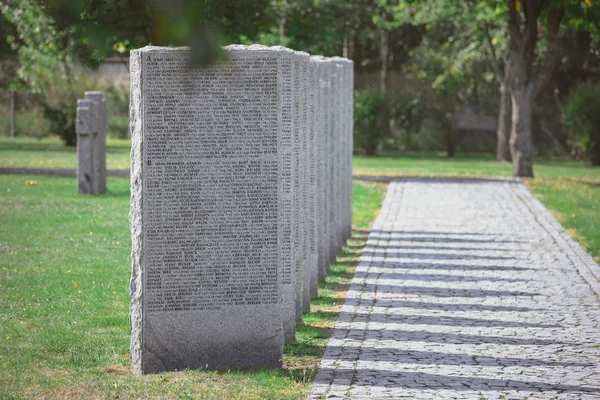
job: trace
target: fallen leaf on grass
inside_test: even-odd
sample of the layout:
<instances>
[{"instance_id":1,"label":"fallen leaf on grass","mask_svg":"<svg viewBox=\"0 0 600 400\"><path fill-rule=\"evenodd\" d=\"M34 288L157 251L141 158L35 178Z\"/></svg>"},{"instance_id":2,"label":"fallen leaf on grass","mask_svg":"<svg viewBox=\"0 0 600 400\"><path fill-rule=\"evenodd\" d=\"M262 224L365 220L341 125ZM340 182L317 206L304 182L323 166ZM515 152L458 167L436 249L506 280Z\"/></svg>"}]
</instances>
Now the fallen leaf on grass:
<instances>
[{"instance_id":1,"label":"fallen leaf on grass","mask_svg":"<svg viewBox=\"0 0 600 400\"><path fill-rule=\"evenodd\" d=\"M26 183L26 185L37 185L38 183L37 181L33 180L27 180Z\"/></svg>"}]
</instances>

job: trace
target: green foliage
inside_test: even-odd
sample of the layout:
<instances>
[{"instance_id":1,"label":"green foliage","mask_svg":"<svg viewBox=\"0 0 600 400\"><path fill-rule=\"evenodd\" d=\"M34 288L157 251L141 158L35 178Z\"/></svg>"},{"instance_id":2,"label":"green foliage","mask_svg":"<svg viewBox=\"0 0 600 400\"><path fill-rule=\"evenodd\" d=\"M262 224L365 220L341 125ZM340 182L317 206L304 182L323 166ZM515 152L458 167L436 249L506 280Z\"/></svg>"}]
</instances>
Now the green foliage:
<instances>
[{"instance_id":1,"label":"green foliage","mask_svg":"<svg viewBox=\"0 0 600 400\"><path fill-rule=\"evenodd\" d=\"M29 89L39 94L40 103L45 117L49 122L51 131L61 137L67 145L75 145L76 141L75 126L75 113L76 101L87 89L81 71L76 67L74 59L75 29L71 27L59 30L54 21L40 4L33 0L23 0L17 1L1 2L3 13L14 26L18 33L18 38L11 35L7 38L17 53L20 65L19 76Z\"/></svg>"},{"instance_id":2,"label":"green foliage","mask_svg":"<svg viewBox=\"0 0 600 400\"><path fill-rule=\"evenodd\" d=\"M600 165L600 83L591 84L587 83L583 83L578 85L570 94L563 106L561 116L563 122L568 129L570 137L570 145L577 151L588 157L593 165Z\"/></svg>"},{"instance_id":3,"label":"green foliage","mask_svg":"<svg viewBox=\"0 0 600 400\"><path fill-rule=\"evenodd\" d=\"M108 129L107 136L112 138L123 139L129 138L129 86L109 85L102 88L106 99L108 115L110 116L108 119Z\"/></svg>"},{"instance_id":4,"label":"green foliage","mask_svg":"<svg viewBox=\"0 0 600 400\"><path fill-rule=\"evenodd\" d=\"M365 91L356 91L354 97L354 139L355 145L364 150L365 154L371 156L376 155L378 148L382 142L389 134L389 94L380 92Z\"/></svg>"}]
</instances>

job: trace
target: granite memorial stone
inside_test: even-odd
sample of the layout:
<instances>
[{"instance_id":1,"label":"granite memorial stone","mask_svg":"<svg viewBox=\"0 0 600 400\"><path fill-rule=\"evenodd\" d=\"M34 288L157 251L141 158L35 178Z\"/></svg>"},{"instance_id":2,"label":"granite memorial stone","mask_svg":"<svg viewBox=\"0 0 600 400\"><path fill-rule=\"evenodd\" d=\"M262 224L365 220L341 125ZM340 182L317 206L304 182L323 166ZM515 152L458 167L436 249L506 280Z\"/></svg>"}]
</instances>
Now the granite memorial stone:
<instances>
[{"instance_id":1,"label":"granite memorial stone","mask_svg":"<svg viewBox=\"0 0 600 400\"><path fill-rule=\"evenodd\" d=\"M134 372L140 374L187 368L272 367L280 367L283 348L282 293L286 231L290 229L285 209L290 190L285 163L292 144L285 135L290 126L283 99L291 93L286 87L284 70L289 67L283 50L230 45L227 49L229 63L193 70L189 65L189 48L147 47L130 52L131 96L130 116L132 132L130 224L132 235L131 325L132 329L131 356Z\"/></svg>"}]
</instances>

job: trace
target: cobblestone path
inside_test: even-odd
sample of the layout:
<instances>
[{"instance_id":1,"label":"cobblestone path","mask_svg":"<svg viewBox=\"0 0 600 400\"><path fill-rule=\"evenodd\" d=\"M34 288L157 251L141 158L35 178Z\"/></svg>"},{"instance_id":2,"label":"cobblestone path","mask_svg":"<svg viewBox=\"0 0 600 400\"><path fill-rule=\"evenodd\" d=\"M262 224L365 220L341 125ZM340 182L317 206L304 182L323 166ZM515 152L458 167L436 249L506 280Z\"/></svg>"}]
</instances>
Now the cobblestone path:
<instances>
[{"instance_id":1,"label":"cobblestone path","mask_svg":"<svg viewBox=\"0 0 600 400\"><path fill-rule=\"evenodd\" d=\"M408 179L391 183L378 219L375 223L338 322L315 379L311 398L476 399L600 399L600 302L596 294L600 292L600 267L569 236L522 184L514 181Z\"/></svg>"}]
</instances>

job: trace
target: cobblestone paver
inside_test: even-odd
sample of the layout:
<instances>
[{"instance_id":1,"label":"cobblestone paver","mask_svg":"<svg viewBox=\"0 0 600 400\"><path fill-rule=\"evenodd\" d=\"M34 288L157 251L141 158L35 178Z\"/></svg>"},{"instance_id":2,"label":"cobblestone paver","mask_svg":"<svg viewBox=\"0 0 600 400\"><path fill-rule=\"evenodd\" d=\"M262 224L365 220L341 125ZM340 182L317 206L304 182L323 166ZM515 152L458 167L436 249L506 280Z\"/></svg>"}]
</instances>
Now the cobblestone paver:
<instances>
[{"instance_id":1,"label":"cobblestone paver","mask_svg":"<svg viewBox=\"0 0 600 400\"><path fill-rule=\"evenodd\" d=\"M346 301L314 382L311 398L480 399L600 399L600 303L598 299L600 268L570 237L521 183L514 181L408 179L391 183L380 214L375 223Z\"/></svg>"}]
</instances>

